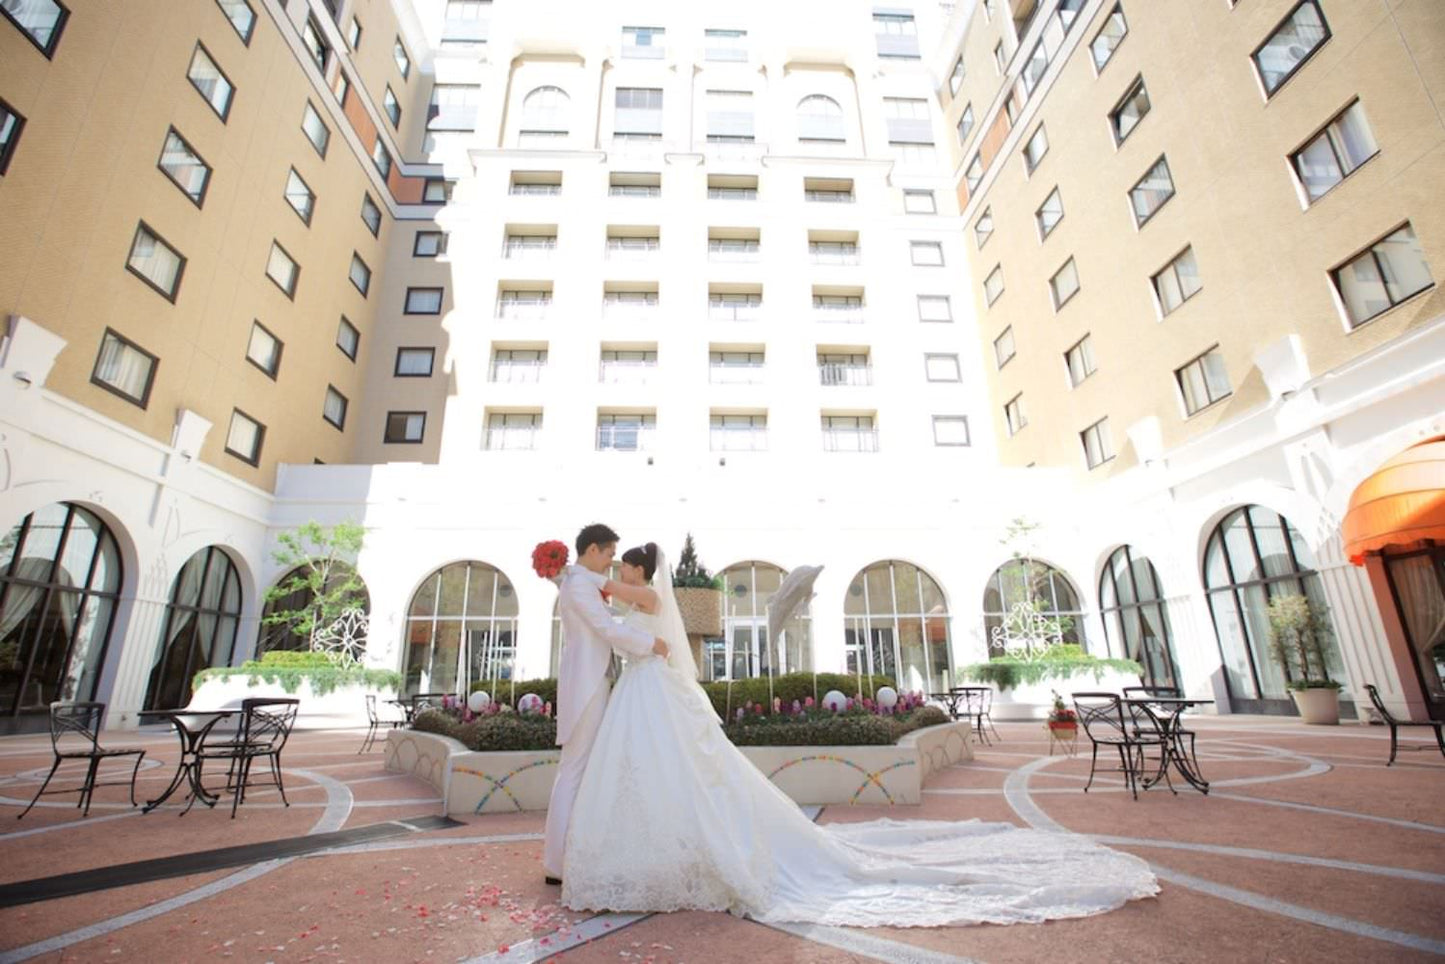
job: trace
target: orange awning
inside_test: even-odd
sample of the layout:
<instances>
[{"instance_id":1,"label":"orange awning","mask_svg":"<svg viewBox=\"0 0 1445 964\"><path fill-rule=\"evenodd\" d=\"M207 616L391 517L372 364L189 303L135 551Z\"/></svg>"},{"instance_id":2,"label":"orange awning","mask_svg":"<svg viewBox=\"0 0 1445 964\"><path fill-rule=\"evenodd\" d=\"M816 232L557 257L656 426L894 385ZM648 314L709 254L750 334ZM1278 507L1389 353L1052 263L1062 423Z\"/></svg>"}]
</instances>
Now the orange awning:
<instances>
[{"instance_id":1,"label":"orange awning","mask_svg":"<svg viewBox=\"0 0 1445 964\"><path fill-rule=\"evenodd\" d=\"M1445 439L1435 439L1415 446L1389 459L1353 492L1342 526L1346 554L1353 564L1363 565L1366 553L1409 549L1428 539L1445 543Z\"/></svg>"}]
</instances>

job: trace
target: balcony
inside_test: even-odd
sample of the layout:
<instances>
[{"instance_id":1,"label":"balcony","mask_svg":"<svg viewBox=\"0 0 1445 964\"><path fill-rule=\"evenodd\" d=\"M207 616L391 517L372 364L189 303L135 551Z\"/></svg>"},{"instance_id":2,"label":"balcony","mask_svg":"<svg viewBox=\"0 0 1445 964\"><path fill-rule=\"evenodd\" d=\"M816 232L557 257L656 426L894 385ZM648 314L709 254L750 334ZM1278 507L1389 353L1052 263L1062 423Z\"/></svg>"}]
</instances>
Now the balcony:
<instances>
[{"instance_id":1,"label":"balcony","mask_svg":"<svg viewBox=\"0 0 1445 964\"><path fill-rule=\"evenodd\" d=\"M660 306L655 294L650 300L632 299L606 299L602 307L602 317L607 320L649 321L658 318Z\"/></svg>"},{"instance_id":2,"label":"balcony","mask_svg":"<svg viewBox=\"0 0 1445 964\"><path fill-rule=\"evenodd\" d=\"M498 362L493 364L490 374L489 380L494 383L536 383L541 382L546 362Z\"/></svg>"},{"instance_id":3,"label":"balcony","mask_svg":"<svg viewBox=\"0 0 1445 964\"><path fill-rule=\"evenodd\" d=\"M823 447L825 451L850 452L878 452L878 434L876 429L870 430L825 430L823 434Z\"/></svg>"},{"instance_id":4,"label":"balcony","mask_svg":"<svg viewBox=\"0 0 1445 964\"><path fill-rule=\"evenodd\" d=\"M845 266L858 265L861 259L858 246L854 244L843 244L811 243L809 247L810 262L816 265L841 265Z\"/></svg>"},{"instance_id":5,"label":"balcony","mask_svg":"<svg viewBox=\"0 0 1445 964\"><path fill-rule=\"evenodd\" d=\"M653 259L660 250L660 239L656 237L609 237L606 242L605 255L606 259L612 261L643 261Z\"/></svg>"},{"instance_id":6,"label":"balcony","mask_svg":"<svg viewBox=\"0 0 1445 964\"><path fill-rule=\"evenodd\" d=\"M805 190L805 201L827 203L855 203L856 198L852 191L832 190Z\"/></svg>"},{"instance_id":7,"label":"balcony","mask_svg":"<svg viewBox=\"0 0 1445 964\"><path fill-rule=\"evenodd\" d=\"M551 297L542 298L505 298L498 303L496 311L496 318L514 320L537 320L544 319L549 315L551 307Z\"/></svg>"},{"instance_id":8,"label":"balcony","mask_svg":"<svg viewBox=\"0 0 1445 964\"><path fill-rule=\"evenodd\" d=\"M638 452L652 450L653 427L649 426L612 424L598 426L596 434L596 451Z\"/></svg>"},{"instance_id":9,"label":"balcony","mask_svg":"<svg viewBox=\"0 0 1445 964\"><path fill-rule=\"evenodd\" d=\"M599 382L606 384L646 384L653 376L657 367L656 361L624 360L604 360L599 363Z\"/></svg>"},{"instance_id":10,"label":"balcony","mask_svg":"<svg viewBox=\"0 0 1445 964\"><path fill-rule=\"evenodd\" d=\"M820 383L825 386L871 386L873 382L871 365L831 363L818 364Z\"/></svg>"},{"instance_id":11,"label":"balcony","mask_svg":"<svg viewBox=\"0 0 1445 964\"><path fill-rule=\"evenodd\" d=\"M860 303L815 302L813 308L815 320L820 322L837 323L861 323L865 320L864 313L864 306Z\"/></svg>"},{"instance_id":12,"label":"balcony","mask_svg":"<svg viewBox=\"0 0 1445 964\"><path fill-rule=\"evenodd\" d=\"M709 365L709 382L715 384L761 384L764 380L764 366L760 364L730 364L714 363Z\"/></svg>"},{"instance_id":13,"label":"balcony","mask_svg":"<svg viewBox=\"0 0 1445 964\"><path fill-rule=\"evenodd\" d=\"M741 263L758 262L760 255L760 243L755 240L709 239L708 248L708 261L716 263Z\"/></svg>"},{"instance_id":14,"label":"balcony","mask_svg":"<svg viewBox=\"0 0 1445 964\"><path fill-rule=\"evenodd\" d=\"M711 300L708 307L708 316L710 321L744 322L758 321L761 317L762 307L760 300L748 301L720 300Z\"/></svg>"},{"instance_id":15,"label":"balcony","mask_svg":"<svg viewBox=\"0 0 1445 964\"><path fill-rule=\"evenodd\" d=\"M555 253L557 241L555 237L522 237L508 239L503 246L502 257L509 260L544 260L551 257Z\"/></svg>"}]
</instances>

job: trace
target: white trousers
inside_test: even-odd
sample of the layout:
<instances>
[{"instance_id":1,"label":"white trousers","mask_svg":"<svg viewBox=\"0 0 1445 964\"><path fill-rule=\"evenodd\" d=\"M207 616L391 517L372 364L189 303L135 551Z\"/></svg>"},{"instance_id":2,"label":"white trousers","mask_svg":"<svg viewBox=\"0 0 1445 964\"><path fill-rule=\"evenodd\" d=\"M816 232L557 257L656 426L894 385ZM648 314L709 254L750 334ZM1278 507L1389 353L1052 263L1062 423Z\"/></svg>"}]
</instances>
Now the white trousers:
<instances>
[{"instance_id":1,"label":"white trousers","mask_svg":"<svg viewBox=\"0 0 1445 964\"><path fill-rule=\"evenodd\" d=\"M607 703L611 687L604 682L597 690L574 725L568 742L562 746L558 770L551 794L546 819L543 865L545 875L562 878L566 838L572 811Z\"/></svg>"}]
</instances>

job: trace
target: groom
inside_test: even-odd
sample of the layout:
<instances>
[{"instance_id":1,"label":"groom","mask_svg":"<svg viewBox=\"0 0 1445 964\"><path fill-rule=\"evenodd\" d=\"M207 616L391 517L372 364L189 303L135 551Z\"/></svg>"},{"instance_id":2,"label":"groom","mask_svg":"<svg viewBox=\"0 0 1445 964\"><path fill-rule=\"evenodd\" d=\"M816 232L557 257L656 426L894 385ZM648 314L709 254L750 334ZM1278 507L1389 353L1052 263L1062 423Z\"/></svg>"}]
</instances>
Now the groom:
<instances>
[{"instance_id":1,"label":"groom","mask_svg":"<svg viewBox=\"0 0 1445 964\"><path fill-rule=\"evenodd\" d=\"M563 867L564 849L571 812L609 695L606 677L613 647L632 655L644 655L650 652L666 657L669 646L663 639L614 621L601 596L620 536L604 524L592 524L581 530L576 539L577 564L566 567L560 589L559 610L564 640L558 677L556 716L560 761L547 812L543 861L546 884L559 884Z\"/></svg>"}]
</instances>

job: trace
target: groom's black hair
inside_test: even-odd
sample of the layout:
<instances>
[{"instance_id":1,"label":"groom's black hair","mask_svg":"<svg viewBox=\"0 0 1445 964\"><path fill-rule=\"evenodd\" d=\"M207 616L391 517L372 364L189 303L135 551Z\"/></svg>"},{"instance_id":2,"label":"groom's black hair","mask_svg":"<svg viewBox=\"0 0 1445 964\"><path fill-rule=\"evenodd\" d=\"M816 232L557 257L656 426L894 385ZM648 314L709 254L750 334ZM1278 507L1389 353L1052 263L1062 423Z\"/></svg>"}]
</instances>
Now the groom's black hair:
<instances>
[{"instance_id":1,"label":"groom's black hair","mask_svg":"<svg viewBox=\"0 0 1445 964\"><path fill-rule=\"evenodd\" d=\"M604 546L610 543L615 545L619 540L619 535L607 525L599 523L594 523L583 528L578 534L575 544L579 559L584 554L589 546L594 545Z\"/></svg>"},{"instance_id":2,"label":"groom's black hair","mask_svg":"<svg viewBox=\"0 0 1445 964\"><path fill-rule=\"evenodd\" d=\"M622 554L622 561L630 565L641 567L644 571L645 580L651 581L655 572L657 563L658 548L655 543L650 542L643 546L630 548Z\"/></svg>"}]
</instances>

